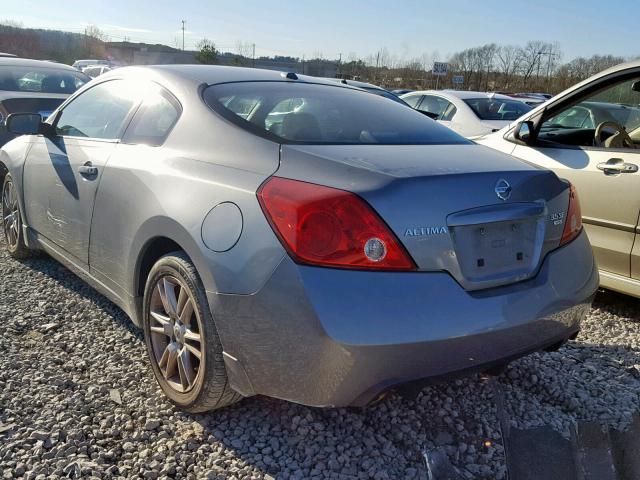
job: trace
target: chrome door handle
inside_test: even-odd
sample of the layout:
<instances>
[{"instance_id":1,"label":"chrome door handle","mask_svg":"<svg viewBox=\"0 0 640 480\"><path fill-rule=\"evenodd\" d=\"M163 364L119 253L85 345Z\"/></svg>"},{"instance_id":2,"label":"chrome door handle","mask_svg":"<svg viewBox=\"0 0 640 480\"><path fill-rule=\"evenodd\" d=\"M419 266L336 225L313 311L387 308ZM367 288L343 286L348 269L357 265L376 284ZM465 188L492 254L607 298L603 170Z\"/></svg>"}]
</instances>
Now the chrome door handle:
<instances>
[{"instance_id":1,"label":"chrome door handle","mask_svg":"<svg viewBox=\"0 0 640 480\"><path fill-rule=\"evenodd\" d=\"M78 168L78 172L82 175L88 177L92 177L97 175L98 173L98 168L93 166L92 166L91 162L87 162L79 167Z\"/></svg>"},{"instance_id":2,"label":"chrome door handle","mask_svg":"<svg viewBox=\"0 0 640 480\"><path fill-rule=\"evenodd\" d=\"M603 171L606 175L625 173L634 173L638 171L638 165L624 162L624 160L619 158L613 158L605 162L597 164L597 168Z\"/></svg>"}]
</instances>

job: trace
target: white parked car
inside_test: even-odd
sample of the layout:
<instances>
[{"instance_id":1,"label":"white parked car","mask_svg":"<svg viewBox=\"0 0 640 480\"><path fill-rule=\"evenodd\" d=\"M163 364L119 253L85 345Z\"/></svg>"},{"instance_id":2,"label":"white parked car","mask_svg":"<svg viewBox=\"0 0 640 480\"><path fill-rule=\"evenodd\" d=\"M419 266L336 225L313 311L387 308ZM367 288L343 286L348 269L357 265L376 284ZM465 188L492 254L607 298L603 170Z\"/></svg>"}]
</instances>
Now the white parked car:
<instances>
[{"instance_id":1,"label":"white parked car","mask_svg":"<svg viewBox=\"0 0 640 480\"><path fill-rule=\"evenodd\" d=\"M112 68L106 65L91 65L86 67L82 68L82 72L92 78L95 78L99 76L112 70Z\"/></svg>"},{"instance_id":2,"label":"white parked car","mask_svg":"<svg viewBox=\"0 0 640 480\"><path fill-rule=\"evenodd\" d=\"M400 97L411 106L450 128L465 137L473 139L499 130L530 110L530 106L523 102L505 95L481 92L445 90L440 91L431 90L411 92Z\"/></svg>"},{"instance_id":3,"label":"white parked car","mask_svg":"<svg viewBox=\"0 0 640 480\"><path fill-rule=\"evenodd\" d=\"M104 65L109 66L112 64L108 60L94 59L80 59L82 60L77 60L71 65L78 70L82 71L85 67L97 65Z\"/></svg>"}]
</instances>

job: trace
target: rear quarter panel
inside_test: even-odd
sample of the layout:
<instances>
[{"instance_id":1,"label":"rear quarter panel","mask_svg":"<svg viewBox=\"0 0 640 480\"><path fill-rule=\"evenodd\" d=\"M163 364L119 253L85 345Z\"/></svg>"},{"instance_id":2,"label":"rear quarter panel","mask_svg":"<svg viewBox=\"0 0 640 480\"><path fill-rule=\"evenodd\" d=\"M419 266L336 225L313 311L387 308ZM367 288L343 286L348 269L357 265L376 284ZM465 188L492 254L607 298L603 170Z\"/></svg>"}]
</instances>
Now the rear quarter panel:
<instances>
[{"instance_id":1,"label":"rear quarter panel","mask_svg":"<svg viewBox=\"0 0 640 480\"><path fill-rule=\"evenodd\" d=\"M89 261L92 272L102 280L106 280L126 295L137 297L137 278L140 256L149 242L158 237L166 237L177 243L190 257L197 269L207 290L222 293L250 294L258 290L281 260L284 252L263 215L254 193L267 175L186 157L173 150L142 146L119 145L104 172L96 198L92 225ZM205 247L201 231L203 221L210 210L221 202L233 202L241 209L243 220L243 228L238 242L227 252L215 252ZM275 156L277 166L277 147L270 154Z\"/></svg>"}]
</instances>

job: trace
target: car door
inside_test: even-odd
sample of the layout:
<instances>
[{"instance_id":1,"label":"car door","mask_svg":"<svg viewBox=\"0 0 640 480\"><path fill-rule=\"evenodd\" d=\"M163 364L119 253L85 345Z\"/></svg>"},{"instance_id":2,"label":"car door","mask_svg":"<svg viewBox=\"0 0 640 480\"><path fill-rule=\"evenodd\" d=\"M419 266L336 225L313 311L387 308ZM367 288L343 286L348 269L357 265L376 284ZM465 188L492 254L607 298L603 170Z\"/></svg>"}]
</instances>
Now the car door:
<instances>
[{"instance_id":1,"label":"car door","mask_svg":"<svg viewBox=\"0 0 640 480\"><path fill-rule=\"evenodd\" d=\"M112 80L98 84L75 97L58 112L53 120L53 134L46 136L38 135L25 161L24 182L25 214L30 227L47 240L63 250L85 266L88 262L88 255L91 221L95 197L105 164L119 141L122 132L138 103L133 91L122 80Z\"/></svg>"},{"instance_id":2,"label":"car door","mask_svg":"<svg viewBox=\"0 0 640 480\"><path fill-rule=\"evenodd\" d=\"M561 177L569 180L576 186L580 200L584 225L592 245L600 270L615 276L640 278L639 247L634 248L637 237L640 208L640 174L637 169L640 164L640 109L634 106L640 105L640 92L636 90L640 76L629 78L628 74L622 79L612 79L604 86L569 98L562 104L543 116L536 144L532 146L518 144L513 151L513 155L553 170ZM606 143L607 139L620 134L614 132L615 128L603 129L600 140L605 140L604 144L596 146L594 138L597 127L605 121L614 122L633 136L633 144L623 145L618 142Z\"/></svg>"},{"instance_id":3,"label":"car door","mask_svg":"<svg viewBox=\"0 0 640 480\"><path fill-rule=\"evenodd\" d=\"M146 220L147 209L154 207L141 201L148 189L147 184L157 181L157 176L161 171L162 159L171 153L161 147L182 113L182 108L177 99L161 87L150 82L145 88L144 99L134 115L114 153L105 168L96 197L91 232L89 260L91 274L115 291L129 281L126 262L121 255L129 250L138 227ZM239 106L244 111L244 104Z\"/></svg>"}]
</instances>

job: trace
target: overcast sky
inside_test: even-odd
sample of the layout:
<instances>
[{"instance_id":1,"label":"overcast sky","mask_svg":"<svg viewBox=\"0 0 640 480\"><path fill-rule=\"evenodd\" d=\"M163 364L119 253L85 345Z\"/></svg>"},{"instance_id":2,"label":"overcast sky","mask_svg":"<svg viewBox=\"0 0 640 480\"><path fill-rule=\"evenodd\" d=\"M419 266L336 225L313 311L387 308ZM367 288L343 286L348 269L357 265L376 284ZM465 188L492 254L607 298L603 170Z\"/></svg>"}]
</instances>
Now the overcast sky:
<instances>
[{"instance_id":1,"label":"overcast sky","mask_svg":"<svg viewBox=\"0 0 640 480\"><path fill-rule=\"evenodd\" d=\"M88 23L98 26L115 41L125 39L173 45L182 38L181 19L186 21L185 48L192 48L204 36L214 41L220 50L233 51L238 41L256 44L256 55L286 55L311 57L321 51L323 58L337 58L340 52L345 61L352 53L364 58L385 46L393 56L406 59L437 51L441 59L458 50L486 43L523 44L528 40L558 41L566 59L608 53L627 57L640 55L639 35L640 2L633 0L609 3L596 0L542 0L538 1L456 0L438 1L402 0L398 1L306 0L80 0L19 0L3 2L0 19L20 22L25 27L50 28L81 32Z\"/></svg>"}]
</instances>

